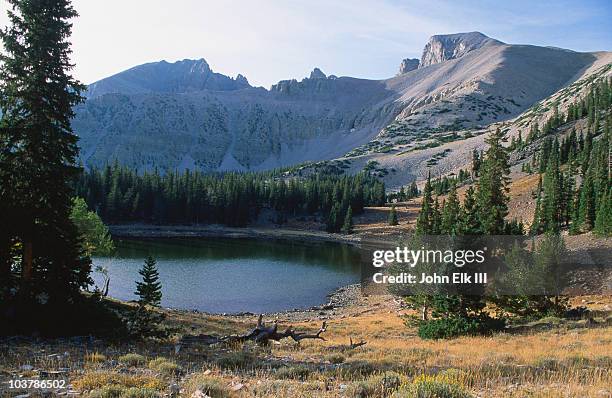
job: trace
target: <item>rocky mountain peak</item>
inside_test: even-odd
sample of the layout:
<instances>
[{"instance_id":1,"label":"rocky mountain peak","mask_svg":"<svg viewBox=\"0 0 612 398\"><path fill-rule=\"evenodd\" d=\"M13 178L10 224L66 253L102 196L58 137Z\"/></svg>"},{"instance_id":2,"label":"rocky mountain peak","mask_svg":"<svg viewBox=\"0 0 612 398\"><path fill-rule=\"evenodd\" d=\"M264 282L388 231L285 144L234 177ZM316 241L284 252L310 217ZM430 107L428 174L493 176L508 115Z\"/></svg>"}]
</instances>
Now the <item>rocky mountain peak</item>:
<instances>
[{"instance_id":1,"label":"rocky mountain peak","mask_svg":"<svg viewBox=\"0 0 612 398\"><path fill-rule=\"evenodd\" d=\"M178 67L184 66L189 68L190 73L199 73L206 74L212 72L209 65L204 58L200 58L195 60L185 59L175 62L175 66ZM170 64L164 60L165 64Z\"/></svg>"},{"instance_id":2,"label":"rocky mountain peak","mask_svg":"<svg viewBox=\"0 0 612 398\"><path fill-rule=\"evenodd\" d=\"M204 58L194 60L185 59L171 63L164 60L140 65L96 82L88 86L86 97L91 98L113 93L129 94L144 93L181 93L205 90L228 91L251 87L244 76L239 75L234 79L213 71Z\"/></svg>"},{"instance_id":3,"label":"rocky mountain peak","mask_svg":"<svg viewBox=\"0 0 612 398\"><path fill-rule=\"evenodd\" d=\"M419 60L415 58L413 59L407 58L403 60L402 61L400 65L398 75L400 75L409 72L418 68L419 64Z\"/></svg>"},{"instance_id":4,"label":"rocky mountain peak","mask_svg":"<svg viewBox=\"0 0 612 398\"><path fill-rule=\"evenodd\" d=\"M315 67L311 73L309 78L312 79L324 79L328 77L319 69L320 68Z\"/></svg>"},{"instance_id":5,"label":"rocky mountain peak","mask_svg":"<svg viewBox=\"0 0 612 398\"><path fill-rule=\"evenodd\" d=\"M419 67L420 68L439 63L444 61L458 58L466 54L471 51L478 49L490 43L502 43L479 32L469 32L467 33L462 33L443 35L435 35L430 38L424 49Z\"/></svg>"},{"instance_id":6,"label":"rocky mountain peak","mask_svg":"<svg viewBox=\"0 0 612 398\"><path fill-rule=\"evenodd\" d=\"M250 85L247 78L241 74L238 74L235 79L236 83L240 84L238 85L243 85L246 87L250 86Z\"/></svg>"}]
</instances>

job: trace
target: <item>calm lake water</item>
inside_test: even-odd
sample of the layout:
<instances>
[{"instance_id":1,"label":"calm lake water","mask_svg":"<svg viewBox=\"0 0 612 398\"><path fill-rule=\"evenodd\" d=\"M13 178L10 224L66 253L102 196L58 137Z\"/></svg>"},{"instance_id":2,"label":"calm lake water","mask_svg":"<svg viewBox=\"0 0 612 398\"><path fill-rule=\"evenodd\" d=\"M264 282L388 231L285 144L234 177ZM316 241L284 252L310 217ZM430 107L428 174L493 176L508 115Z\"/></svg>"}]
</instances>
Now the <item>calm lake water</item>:
<instances>
[{"instance_id":1,"label":"calm lake water","mask_svg":"<svg viewBox=\"0 0 612 398\"><path fill-rule=\"evenodd\" d=\"M360 278L359 253L355 247L337 243L319 243L242 239L157 239L153 240L116 240L117 252L113 258L93 258L94 266L107 267L110 277L109 295L122 300L135 300L135 281L140 279L138 272L148 254L156 258L163 289L162 306L220 313L250 312L259 313L311 307L325 303L327 294L341 286L358 282ZM94 271L94 280L101 287L102 276Z\"/></svg>"}]
</instances>

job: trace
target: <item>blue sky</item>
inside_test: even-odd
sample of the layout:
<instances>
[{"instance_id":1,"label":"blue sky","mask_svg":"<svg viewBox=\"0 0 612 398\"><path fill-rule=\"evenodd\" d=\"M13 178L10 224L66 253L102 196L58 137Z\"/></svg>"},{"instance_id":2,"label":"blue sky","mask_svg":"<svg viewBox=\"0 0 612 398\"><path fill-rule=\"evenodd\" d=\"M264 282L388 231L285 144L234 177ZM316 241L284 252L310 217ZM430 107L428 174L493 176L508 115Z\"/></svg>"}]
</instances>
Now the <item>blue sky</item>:
<instances>
[{"instance_id":1,"label":"blue sky","mask_svg":"<svg viewBox=\"0 0 612 398\"><path fill-rule=\"evenodd\" d=\"M612 1L524 1L408 0L307 0L236 0L214 1L191 0L105 1L73 0L75 7L81 15L74 23L73 45L76 76L84 82L89 83L138 64L165 59L171 61L186 58L205 58L214 70L232 76L241 73L253 84L268 87L279 80L307 76L314 67L320 67L325 73L377 79L394 76L402 58L419 56L428 37L434 34L480 31L503 42L563 47L579 51L612 50ZM0 25L7 22L3 11L0 17ZM4 11L6 3L0 0L0 5Z\"/></svg>"}]
</instances>

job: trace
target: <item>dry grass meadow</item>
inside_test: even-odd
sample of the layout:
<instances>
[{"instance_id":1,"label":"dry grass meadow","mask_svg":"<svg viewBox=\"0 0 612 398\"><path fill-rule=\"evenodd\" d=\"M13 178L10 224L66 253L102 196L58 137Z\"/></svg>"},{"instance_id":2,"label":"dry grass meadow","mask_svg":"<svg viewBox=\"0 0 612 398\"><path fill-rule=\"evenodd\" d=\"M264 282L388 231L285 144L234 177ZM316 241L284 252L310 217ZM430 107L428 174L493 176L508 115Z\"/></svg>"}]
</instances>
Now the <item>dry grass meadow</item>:
<instances>
[{"instance_id":1,"label":"dry grass meadow","mask_svg":"<svg viewBox=\"0 0 612 398\"><path fill-rule=\"evenodd\" d=\"M131 344L84 339L54 340L7 340L0 343L0 374L2 379L59 377L68 379L70 388L59 392L73 396L110 397L148 397L177 395L196 398L209 397L545 397L611 397L612 387L612 325L602 309L609 309L612 302L609 297L590 297L585 300L605 315L590 326L588 320L566 321L552 318L542 320L516 332L501 333L488 337L464 337L450 340L426 341L416 336L416 329L405 325L405 315L410 312L389 296L361 297L355 305L321 315L316 313L309 319L292 323L296 329L315 332L321 324L321 318L327 319L326 341L306 340L298 344L288 339L263 348L250 343L236 346L184 346L177 354L172 340ZM170 312L166 321L184 333L242 333L252 328L256 321L254 316L238 317L211 316L184 312ZM282 315L278 318L279 328L286 327L294 320ZM352 349L348 346L350 339L354 342L365 340L367 345ZM7 389L4 383L4 396L16 396L19 391Z\"/></svg>"}]
</instances>

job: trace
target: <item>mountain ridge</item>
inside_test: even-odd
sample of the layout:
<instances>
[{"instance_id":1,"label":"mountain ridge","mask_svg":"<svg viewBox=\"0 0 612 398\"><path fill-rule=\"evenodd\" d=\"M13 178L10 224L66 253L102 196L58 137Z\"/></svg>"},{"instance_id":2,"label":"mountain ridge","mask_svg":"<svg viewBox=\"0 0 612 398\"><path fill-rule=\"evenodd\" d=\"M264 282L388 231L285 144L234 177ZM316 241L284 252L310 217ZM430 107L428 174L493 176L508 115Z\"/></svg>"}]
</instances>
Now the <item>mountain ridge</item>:
<instances>
[{"instance_id":1,"label":"mountain ridge","mask_svg":"<svg viewBox=\"0 0 612 398\"><path fill-rule=\"evenodd\" d=\"M239 73L235 79L213 71L204 58L194 60L185 59L171 63L164 60L157 62L152 62L139 65L100 80L89 85L85 94L86 98L94 98L102 95L114 93L127 94L172 92L176 93L192 91L199 91L207 89L224 91L241 89L251 87L246 78Z\"/></svg>"},{"instance_id":2,"label":"mountain ridge","mask_svg":"<svg viewBox=\"0 0 612 398\"><path fill-rule=\"evenodd\" d=\"M351 157L377 153L407 141L406 148L418 141L417 137L473 129L514 117L536 102L550 95L568 83L595 60L595 55L543 47L506 44L477 32L431 36L417 68L412 60L404 72L388 79L374 80L327 75L317 68L304 80L282 80L268 89L252 87L242 75L232 78L212 71L204 59L143 64L89 85L87 102L75 108L74 128L81 138L82 160L88 166L101 166L115 160L141 170L187 168L206 171L225 170L264 170L303 162L335 159L349 153Z\"/></svg>"}]
</instances>

